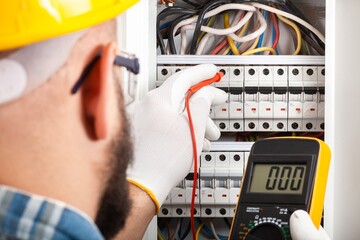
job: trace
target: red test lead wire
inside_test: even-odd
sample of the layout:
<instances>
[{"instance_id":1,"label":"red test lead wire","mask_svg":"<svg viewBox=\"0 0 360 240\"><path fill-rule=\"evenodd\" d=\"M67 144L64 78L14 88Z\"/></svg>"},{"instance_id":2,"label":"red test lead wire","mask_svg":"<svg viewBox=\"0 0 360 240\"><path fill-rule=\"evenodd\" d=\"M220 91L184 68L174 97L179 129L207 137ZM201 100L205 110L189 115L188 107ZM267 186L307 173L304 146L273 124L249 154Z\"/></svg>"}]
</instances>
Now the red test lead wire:
<instances>
[{"instance_id":1,"label":"red test lead wire","mask_svg":"<svg viewBox=\"0 0 360 240\"><path fill-rule=\"evenodd\" d=\"M197 157L197 147L194 127L193 124L190 108L190 97L196 92L202 88L211 84L215 82L219 82L223 76L224 75L222 72L218 72L214 77L203 81L189 88L189 89L186 95L186 99L185 103L188 116L189 123L193 150L194 172L193 184L191 201L190 218L192 232L193 240L196 240L195 221L194 217L195 203L195 198L197 183L198 174L197 171L198 165L197 167L198 162Z\"/></svg>"}]
</instances>

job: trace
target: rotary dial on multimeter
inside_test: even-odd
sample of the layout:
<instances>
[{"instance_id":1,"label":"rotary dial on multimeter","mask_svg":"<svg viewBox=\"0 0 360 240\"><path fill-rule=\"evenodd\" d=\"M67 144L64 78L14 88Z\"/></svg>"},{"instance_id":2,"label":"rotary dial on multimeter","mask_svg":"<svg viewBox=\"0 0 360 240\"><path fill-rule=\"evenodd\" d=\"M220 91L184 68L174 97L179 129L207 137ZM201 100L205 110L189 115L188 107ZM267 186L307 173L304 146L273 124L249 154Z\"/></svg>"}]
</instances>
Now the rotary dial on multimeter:
<instances>
[{"instance_id":1,"label":"rotary dial on multimeter","mask_svg":"<svg viewBox=\"0 0 360 240\"><path fill-rule=\"evenodd\" d=\"M318 139L308 138L287 137L289 138L277 138L262 140L254 143L250 153L245 175L243 179L242 187L229 239L258 240L290 240L289 222L291 214L296 210L301 209L307 211L316 227L319 227L322 215L323 206L328 170L330 162L330 151L327 145Z\"/></svg>"}]
</instances>

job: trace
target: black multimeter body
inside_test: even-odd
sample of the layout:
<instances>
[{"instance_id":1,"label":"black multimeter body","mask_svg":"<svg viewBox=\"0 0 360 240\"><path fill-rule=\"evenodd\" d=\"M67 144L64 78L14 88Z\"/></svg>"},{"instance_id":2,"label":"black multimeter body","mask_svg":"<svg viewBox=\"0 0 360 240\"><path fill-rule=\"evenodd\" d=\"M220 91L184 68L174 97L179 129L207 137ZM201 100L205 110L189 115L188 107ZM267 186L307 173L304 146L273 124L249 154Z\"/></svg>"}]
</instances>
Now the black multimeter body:
<instances>
[{"instance_id":1,"label":"black multimeter body","mask_svg":"<svg viewBox=\"0 0 360 240\"><path fill-rule=\"evenodd\" d=\"M289 222L291 214L296 210L301 209L309 212L313 198L314 185L315 183L321 145L318 140L303 138L275 138L255 142L250 152L245 175L243 179L241 191L231 229L229 239L258 240L287 240L291 239L289 228ZM319 211L316 211L317 216Z\"/></svg>"}]
</instances>

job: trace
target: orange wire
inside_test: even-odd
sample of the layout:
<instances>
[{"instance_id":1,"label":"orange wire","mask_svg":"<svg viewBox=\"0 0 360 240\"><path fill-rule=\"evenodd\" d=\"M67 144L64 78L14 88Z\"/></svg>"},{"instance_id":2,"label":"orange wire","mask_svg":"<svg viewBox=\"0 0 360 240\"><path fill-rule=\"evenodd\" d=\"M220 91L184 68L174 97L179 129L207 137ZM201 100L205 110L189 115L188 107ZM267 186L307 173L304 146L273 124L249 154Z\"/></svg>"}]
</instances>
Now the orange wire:
<instances>
[{"instance_id":1,"label":"orange wire","mask_svg":"<svg viewBox=\"0 0 360 240\"><path fill-rule=\"evenodd\" d=\"M196 239L195 221L194 217L195 213L194 214L195 206L195 199L197 183L198 174L197 171L198 166L196 165L198 164L197 157L197 146L194 127L190 108L190 98L192 95L203 87L212 84L212 83L220 81L222 76L225 75L221 72L219 72L212 78L203 81L189 88L188 93L187 91L185 103L188 116L190 130L193 150L194 168L194 173L193 184L191 200L190 219L192 233L193 239Z\"/></svg>"},{"instance_id":2,"label":"orange wire","mask_svg":"<svg viewBox=\"0 0 360 240\"><path fill-rule=\"evenodd\" d=\"M275 40L272 46L273 49L276 49L277 45L279 41L280 33L279 27L277 22L276 15L273 13L271 13L271 17L273 22L273 24L275 28L276 35Z\"/></svg>"}]
</instances>

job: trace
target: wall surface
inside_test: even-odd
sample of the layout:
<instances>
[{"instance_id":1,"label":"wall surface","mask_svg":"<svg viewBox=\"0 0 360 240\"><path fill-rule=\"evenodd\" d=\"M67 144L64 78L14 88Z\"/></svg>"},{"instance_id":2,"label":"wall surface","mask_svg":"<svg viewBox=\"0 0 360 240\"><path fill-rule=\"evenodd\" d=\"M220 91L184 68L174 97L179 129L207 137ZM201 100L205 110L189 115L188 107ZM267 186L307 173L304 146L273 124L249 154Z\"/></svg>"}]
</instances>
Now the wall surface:
<instances>
[{"instance_id":1,"label":"wall surface","mask_svg":"<svg viewBox=\"0 0 360 240\"><path fill-rule=\"evenodd\" d=\"M332 170L329 178L328 193L326 201L325 218L325 229L330 235L332 239L359 239L360 231L358 218L360 215L360 190L358 184L359 179L360 159L358 149L360 130L359 124L360 120L359 96L360 83L359 68L359 63L360 49L355 45L360 36L360 29L358 26L358 11L360 8L360 1L356 0L327 0L327 26L326 30L327 34L326 57L327 80L326 91L326 140L330 145L332 152Z\"/></svg>"}]
</instances>

